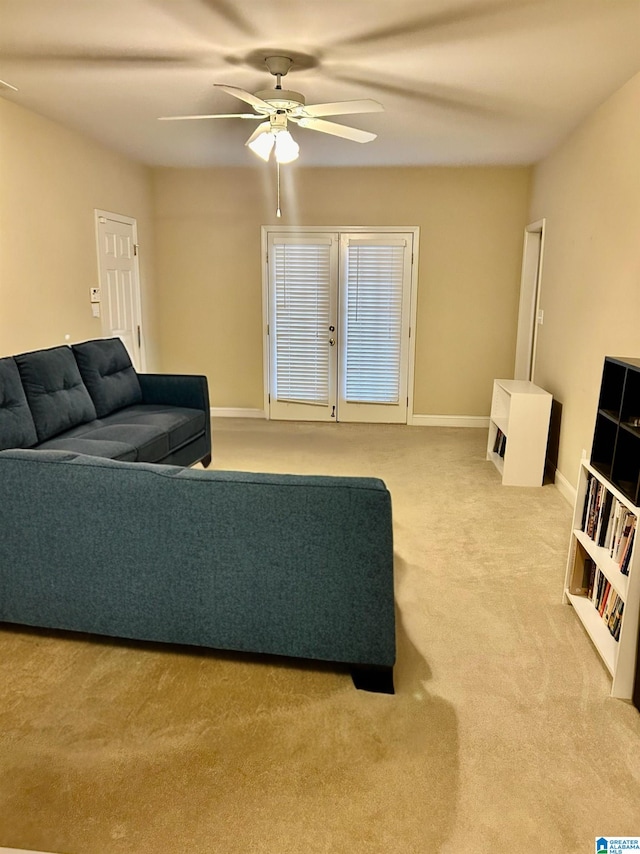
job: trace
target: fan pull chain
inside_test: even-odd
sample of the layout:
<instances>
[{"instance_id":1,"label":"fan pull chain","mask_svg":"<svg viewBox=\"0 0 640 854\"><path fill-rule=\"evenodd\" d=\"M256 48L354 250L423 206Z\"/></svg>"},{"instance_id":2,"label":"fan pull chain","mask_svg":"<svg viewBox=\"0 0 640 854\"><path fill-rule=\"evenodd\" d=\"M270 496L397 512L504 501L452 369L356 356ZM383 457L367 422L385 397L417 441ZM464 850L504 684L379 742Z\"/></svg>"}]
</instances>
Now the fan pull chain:
<instances>
[{"instance_id":1,"label":"fan pull chain","mask_svg":"<svg viewBox=\"0 0 640 854\"><path fill-rule=\"evenodd\" d=\"M277 207L276 214L277 218L281 218L280 197L280 163L276 160L277 182Z\"/></svg>"}]
</instances>

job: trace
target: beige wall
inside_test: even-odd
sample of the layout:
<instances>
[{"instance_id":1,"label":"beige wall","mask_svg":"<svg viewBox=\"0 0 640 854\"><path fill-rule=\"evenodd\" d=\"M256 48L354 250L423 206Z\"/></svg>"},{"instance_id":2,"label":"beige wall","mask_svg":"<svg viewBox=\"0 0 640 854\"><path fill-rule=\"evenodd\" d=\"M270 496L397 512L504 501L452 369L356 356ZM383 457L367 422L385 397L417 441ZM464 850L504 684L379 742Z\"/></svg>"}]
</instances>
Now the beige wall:
<instances>
[{"instance_id":1,"label":"beige wall","mask_svg":"<svg viewBox=\"0 0 640 854\"><path fill-rule=\"evenodd\" d=\"M100 208L137 218L139 237L142 248L141 267L143 315L148 340L153 343L153 233L151 170L126 160L78 134L5 100L0 99L0 356L65 343L65 334L73 341L101 336L101 321L91 317L89 287L98 283L93 208ZM148 361L153 364L153 348Z\"/></svg>"},{"instance_id":2,"label":"beige wall","mask_svg":"<svg viewBox=\"0 0 640 854\"><path fill-rule=\"evenodd\" d=\"M513 375L513 368L523 230L527 220L531 170L527 168L306 169L296 165L285 174L282 225L392 225L421 227L414 410L416 414L488 415L493 377ZM271 170L261 164L255 168L195 170L156 169L155 186L160 345L163 370L203 371L209 376L212 406L262 408L263 398L260 226L276 222Z\"/></svg>"},{"instance_id":3,"label":"beige wall","mask_svg":"<svg viewBox=\"0 0 640 854\"><path fill-rule=\"evenodd\" d=\"M209 376L213 406L262 408L263 398L260 226L275 222L273 172L261 164L244 169L196 170L154 169L152 194L151 170L129 161L74 132L0 98L0 355L73 341L101 335L100 321L92 318L87 291L97 278L93 210L99 208L137 217L142 250L141 263L143 312L150 369L202 371ZM419 225L421 230L416 357L415 413L420 414L487 415L492 377L512 372L522 236L527 214L530 170L524 168L396 169L306 169L296 166L284 176L282 225Z\"/></svg>"},{"instance_id":4,"label":"beige wall","mask_svg":"<svg viewBox=\"0 0 640 854\"><path fill-rule=\"evenodd\" d=\"M596 110L558 149L537 166L534 174L530 220L547 219L541 297L545 324L540 328L534 380L551 392L562 408L558 469L569 482L575 485L582 448L590 451L604 355L640 357L640 73Z\"/></svg>"},{"instance_id":5,"label":"beige wall","mask_svg":"<svg viewBox=\"0 0 640 854\"><path fill-rule=\"evenodd\" d=\"M590 448L602 363L605 354L640 356L640 75L635 76L533 171L521 168L289 169L284 184L282 225L420 225L421 231L416 358L415 412L419 414L486 415L492 377L512 375L523 225L545 216L547 225L541 303L546 319L540 331L535 371L536 381L553 393L562 410L558 466L562 475L574 483L581 448ZM262 355L260 225L274 223L273 172L265 167L217 170L148 170L55 123L0 98L0 355L62 343L67 333L73 341L100 335L100 322L91 317L87 293L97 279L93 211L97 207L137 217L142 248L143 308L152 369L203 371L210 376L213 406L262 407ZM158 271L156 290L153 285L154 261Z\"/></svg>"}]
</instances>

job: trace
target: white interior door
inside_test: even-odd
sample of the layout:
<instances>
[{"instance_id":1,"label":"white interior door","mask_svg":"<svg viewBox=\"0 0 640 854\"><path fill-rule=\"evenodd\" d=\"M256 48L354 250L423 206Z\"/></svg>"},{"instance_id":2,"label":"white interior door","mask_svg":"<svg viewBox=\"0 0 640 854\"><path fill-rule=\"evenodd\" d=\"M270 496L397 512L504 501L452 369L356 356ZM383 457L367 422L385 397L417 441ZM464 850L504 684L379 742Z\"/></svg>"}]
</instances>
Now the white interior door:
<instances>
[{"instance_id":1,"label":"white interior door","mask_svg":"<svg viewBox=\"0 0 640 854\"><path fill-rule=\"evenodd\" d=\"M96 210L96 233L101 302L102 333L104 337L120 337L127 349L136 370L145 370L145 362L142 341L139 273L137 253L137 228L135 219L103 211Z\"/></svg>"},{"instance_id":2,"label":"white interior door","mask_svg":"<svg viewBox=\"0 0 640 854\"><path fill-rule=\"evenodd\" d=\"M267 259L268 303L267 330L269 417L276 419L406 423L408 406L409 342L413 249L413 233L329 232L267 233Z\"/></svg>"}]
</instances>

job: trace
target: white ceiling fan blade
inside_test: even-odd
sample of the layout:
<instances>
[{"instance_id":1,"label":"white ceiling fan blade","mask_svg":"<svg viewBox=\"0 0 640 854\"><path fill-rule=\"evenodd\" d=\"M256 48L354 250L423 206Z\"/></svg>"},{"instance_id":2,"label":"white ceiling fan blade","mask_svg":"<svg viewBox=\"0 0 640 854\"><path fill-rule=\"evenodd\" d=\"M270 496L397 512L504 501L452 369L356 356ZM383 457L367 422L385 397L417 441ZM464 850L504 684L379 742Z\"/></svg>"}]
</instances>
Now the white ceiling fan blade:
<instances>
[{"instance_id":1,"label":"white ceiling fan blade","mask_svg":"<svg viewBox=\"0 0 640 854\"><path fill-rule=\"evenodd\" d=\"M370 142L375 139L377 135L373 133L316 118L306 118L304 117L296 120L299 126L348 139L354 141L362 143Z\"/></svg>"},{"instance_id":2,"label":"white ceiling fan blade","mask_svg":"<svg viewBox=\"0 0 640 854\"><path fill-rule=\"evenodd\" d=\"M385 111L383 105L372 99L362 99L337 102L307 105L301 109L301 115L315 117L324 116L331 116L347 114L366 113Z\"/></svg>"},{"instance_id":3,"label":"white ceiling fan blade","mask_svg":"<svg viewBox=\"0 0 640 854\"><path fill-rule=\"evenodd\" d=\"M158 120L165 121L195 120L204 119L233 118L236 118L252 120L258 120L264 117L256 114L212 114L210 115L192 115L168 116L158 117Z\"/></svg>"},{"instance_id":4,"label":"white ceiling fan blade","mask_svg":"<svg viewBox=\"0 0 640 854\"><path fill-rule=\"evenodd\" d=\"M271 127L270 122L266 121L261 123L254 131L246 141L245 145L248 146L258 137L262 134L269 131Z\"/></svg>"},{"instance_id":5,"label":"white ceiling fan blade","mask_svg":"<svg viewBox=\"0 0 640 854\"><path fill-rule=\"evenodd\" d=\"M223 84L212 84L231 95L247 103L264 112L265 111L272 113L276 111L269 103L239 87L230 86Z\"/></svg>"}]
</instances>

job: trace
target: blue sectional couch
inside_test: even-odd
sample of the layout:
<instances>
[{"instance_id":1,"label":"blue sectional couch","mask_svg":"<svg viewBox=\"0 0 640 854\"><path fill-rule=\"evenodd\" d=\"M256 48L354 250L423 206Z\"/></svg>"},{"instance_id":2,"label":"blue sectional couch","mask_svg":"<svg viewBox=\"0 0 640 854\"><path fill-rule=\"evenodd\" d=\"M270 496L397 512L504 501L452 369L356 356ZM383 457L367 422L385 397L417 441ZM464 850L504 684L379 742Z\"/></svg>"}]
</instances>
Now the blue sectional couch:
<instances>
[{"instance_id":1,"label":"blue sectional couch","mask_svg":"<svg viewBox=\"0 0 640 854\"><path fill-rule=\"evenodd\" d=\"M395 630L391 498L383 482L373 478L279 475L193 470L185 466L211 460L209 403L206 377L136 374L120 339L104 339L0 358L0 622L113 636L345 663L359 688L393 693Z\"/></svg>"},{"instance_id":2,"label":"blue sectional couch","mask_svg":"<svg viewBox=\"0 0 640 854\"><path fill-rule=\"evenodd\" d=\"M0 547L0 622L113 636L344 663L350 667L356 686L392 694L395 653L395 629L391 500L383 481L370 478L282 475L200 470L107 459L57 450L0 450L0 505L2 512Z\"/></svg>"},{"instance_id":3,"label":"blue sectional couch","mask_svg":"<svg viewBox=\"0 0 640 854\"><path fill-rule=\"evenodd\" d=\"M35 448L39 450L63 450L124 461L187 465L202 461L206 467L211 459L210 407L206 377L195 375L138 374L133 367L126 349L119 338L110 338L34 351L0 359L0 448Z\"/></svg>"}]
</instances>

